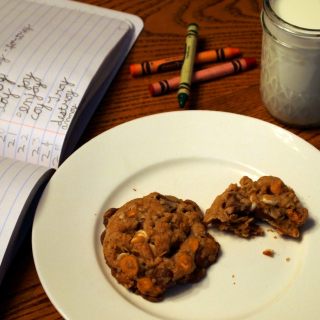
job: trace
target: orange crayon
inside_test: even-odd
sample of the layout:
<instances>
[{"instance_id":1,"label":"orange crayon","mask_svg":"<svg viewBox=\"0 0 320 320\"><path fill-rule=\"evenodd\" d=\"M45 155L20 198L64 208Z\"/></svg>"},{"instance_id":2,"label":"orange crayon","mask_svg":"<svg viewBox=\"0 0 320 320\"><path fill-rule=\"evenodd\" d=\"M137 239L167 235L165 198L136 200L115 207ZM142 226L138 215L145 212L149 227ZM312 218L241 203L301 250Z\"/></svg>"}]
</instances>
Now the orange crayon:
<instances>
[{"instance_id":1,"label":"orange crayon","mask_svg":"<svg viewBox=\"0 0 320 320\"><path fill-rule=\"evenodd\" d=\"M205 81L216 79L225 76L230 75L251 69L256 66L257 63L255 58L240 58L232 61L219 64L209 68L204 69L194 72L192 79L192 83L200 82ZM180 81L180 77L179 76L166 80L162 80L158 82L149 85L149 89L151 96L157 96L162 95L174 90L178 89Z\"/></svg>"},{"instance_id":2,"label":"orange crayon","mask_svg":"<svg viewBox=\"0 0 320 320\"><path fill-rule=\"evenodd\" d=\"M137 76L169 71L181 69L183 62L184 56L182 55L171 57L153 61L146 61L139 64L131 64L129 68L130 70L130 74L135 77ZM239 48L226 47L228 48L223 48L211 50L200 52L196 54L194 63L200 65L200 64L216 62L222 62L240 55L241 53Z\"/></svg>"}]
</instances>

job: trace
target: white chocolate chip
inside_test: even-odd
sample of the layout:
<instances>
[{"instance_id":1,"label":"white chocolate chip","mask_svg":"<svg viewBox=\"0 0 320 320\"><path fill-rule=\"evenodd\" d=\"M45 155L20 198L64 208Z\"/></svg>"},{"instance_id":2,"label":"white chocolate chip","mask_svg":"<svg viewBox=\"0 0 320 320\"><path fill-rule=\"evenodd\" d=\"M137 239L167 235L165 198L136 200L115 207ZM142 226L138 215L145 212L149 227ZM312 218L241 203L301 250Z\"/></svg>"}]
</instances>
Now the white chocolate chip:
<instances>
[{"instance_id":1,"label":"white chocolate chip","mask_svg":"<svg viewBox=\"0 0 320 320\"><path fill-rule=\"evenodd\" d=\"M144 239L148 239L148 237L147 233L143 230L138 230L134 235L131 241L131 243L138 242Z\"/></svg>"},{"instance_id":2,"label":"white chocolate chip","mask_svg":"<svg viewBox=\"0 0 320 320\"><path fill-rule=\"evenodd\" d=\"M272 195L265 194L264 196L263 194L261 201L266 204L269 205L274 206L278 204L278 201L276 197Z\"/></svg>"}]
</instances>

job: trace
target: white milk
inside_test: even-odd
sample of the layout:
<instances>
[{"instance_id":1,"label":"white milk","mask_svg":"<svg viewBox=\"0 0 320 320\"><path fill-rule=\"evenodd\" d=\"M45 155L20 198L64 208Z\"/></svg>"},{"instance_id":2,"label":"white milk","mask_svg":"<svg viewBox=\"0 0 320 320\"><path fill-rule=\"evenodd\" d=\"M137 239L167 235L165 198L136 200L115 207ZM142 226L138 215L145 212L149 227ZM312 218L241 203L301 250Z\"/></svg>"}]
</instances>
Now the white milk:
<instances>
[{"instance_id":1,"label":"white milk","mask_svg":"<svg viewBox=\"0 0 320 320\"><path fill-rule=\"evenodd\" d=\"M271 0L271 6L276 14L280 17L285 21L289 23L303 28L314 29L320 29L320 0Z\"/></svg>"},{"instance_id":2,"label":"white milk","mask_svg":"<svg viewBox=\"0 0 320 320\"><path fill-rule=\"evenodd\" d=\"M261 18L263 29L263 34L261 68L261 89L262 99L269 112L277 119L288 124L300 126L320 126L320 0L264 0L264 6Z\"/></svg>"}]
</instances>

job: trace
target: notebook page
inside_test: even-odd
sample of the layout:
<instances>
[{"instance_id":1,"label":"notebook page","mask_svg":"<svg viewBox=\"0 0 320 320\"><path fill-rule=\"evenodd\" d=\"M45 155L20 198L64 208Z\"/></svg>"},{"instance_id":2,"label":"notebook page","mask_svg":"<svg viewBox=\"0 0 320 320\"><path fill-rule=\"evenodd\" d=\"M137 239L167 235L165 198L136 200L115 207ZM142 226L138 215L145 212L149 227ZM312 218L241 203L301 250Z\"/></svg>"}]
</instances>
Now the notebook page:
<instances>
[{"instance_id":1,"label":"notebook page","mask_svg":"<svg viewBox=\"0 0 320 320\"><path fill-rule=\"evenodd\" d=\"M0 157L0 266L14 229L19 218L22 218L21 213L28 202L28 199L34 188L40 179L48 170L47 168L7 158Z\"/></svg>"},{"instance_id":2,"label":"notebook page","mask_svg":"<svg viewBox=\"0 0 320 320\"><path fill-rule=\"evenodd\" d=\"M57 168L62 147L67 131L87 88L102 62L119 42L124 39L131 29L130 23L122 20L81 11L23 0L0 0L0 24L2 31L0 35L0 155L7 157L48 167Z\"/></svg>"}]
</instances>

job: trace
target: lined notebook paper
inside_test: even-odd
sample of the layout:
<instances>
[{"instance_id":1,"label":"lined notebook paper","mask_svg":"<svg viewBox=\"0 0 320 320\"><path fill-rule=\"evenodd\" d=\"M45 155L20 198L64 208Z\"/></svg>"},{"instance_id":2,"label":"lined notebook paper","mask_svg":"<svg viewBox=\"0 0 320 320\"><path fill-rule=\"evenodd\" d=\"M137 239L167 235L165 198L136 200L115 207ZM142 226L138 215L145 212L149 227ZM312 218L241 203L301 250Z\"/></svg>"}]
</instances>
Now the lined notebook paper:
<instances>
[{"instance_id":1,"label":"lined notebook paper","mask_svg":"<svg viewBox=\"0 0 320 320\"><path fill-rule=\"evenodd\" d=\"M136 16L69 1L53 1L0 0L0 157L0 263L4 255L12 233L31 192L38 181L49 168L58 168L59 164L74 150L74 146L113 78L142 28L142 21Z\"/></svg>"}]
</instances>

